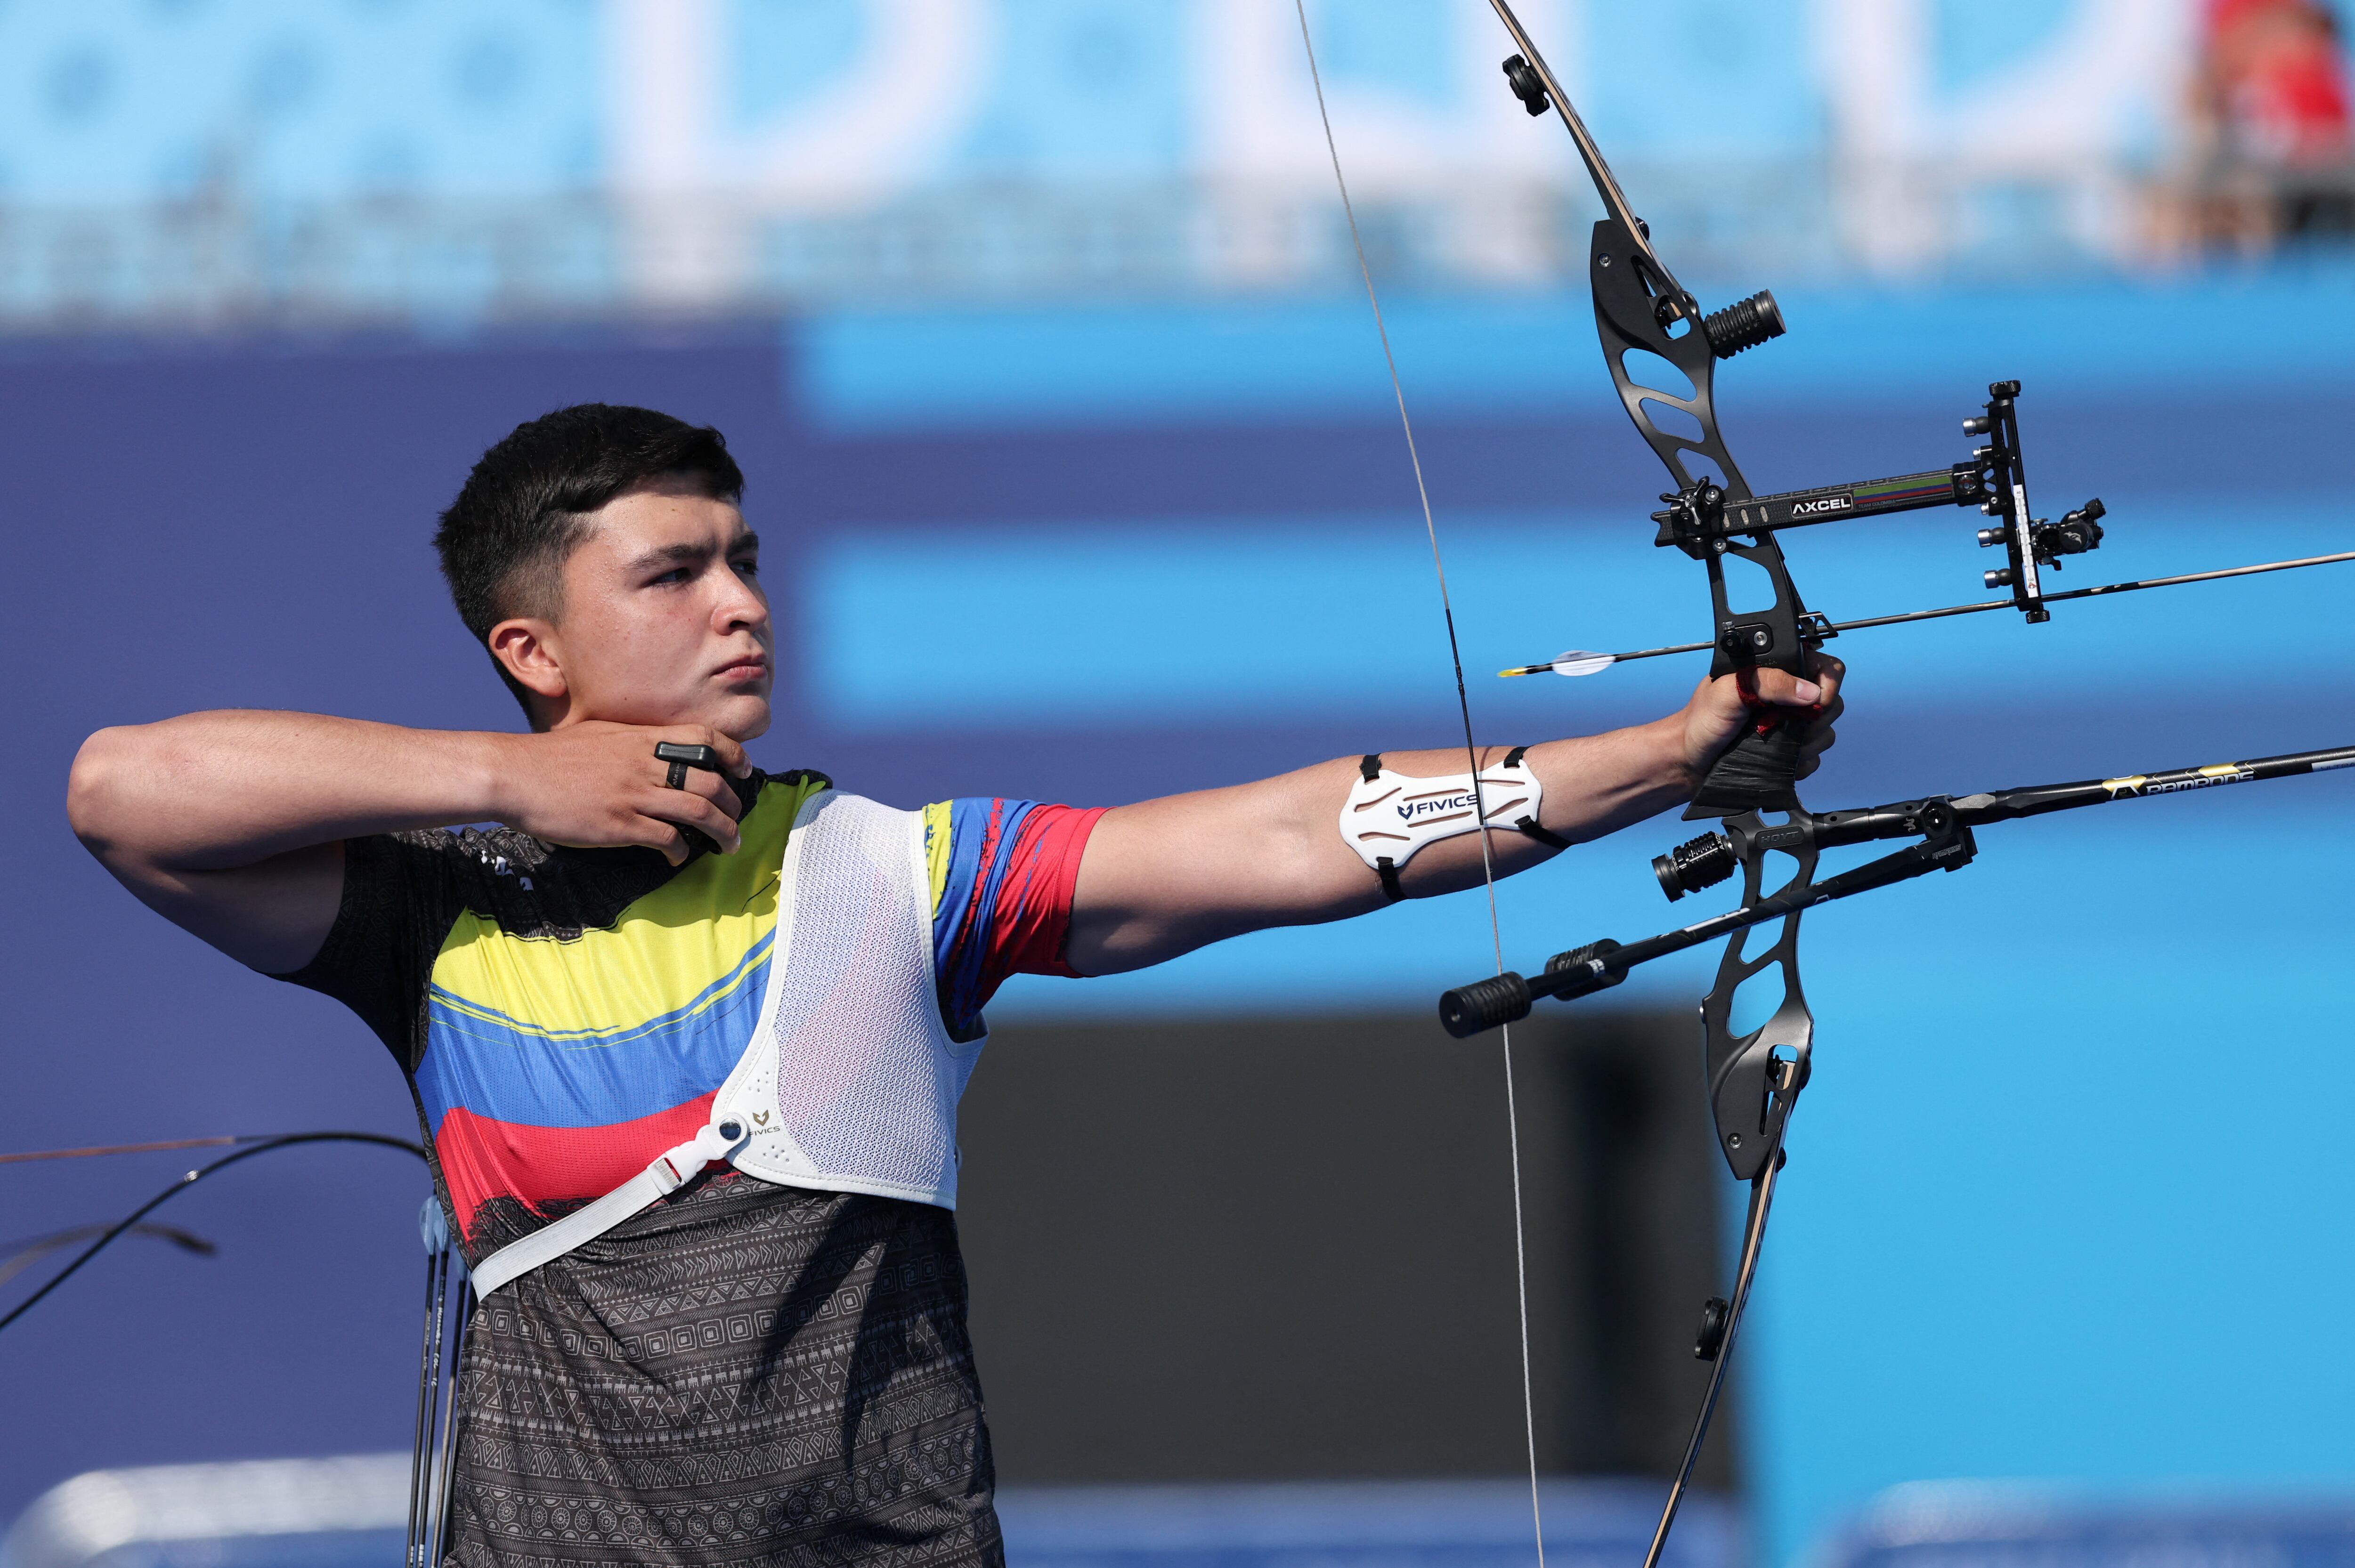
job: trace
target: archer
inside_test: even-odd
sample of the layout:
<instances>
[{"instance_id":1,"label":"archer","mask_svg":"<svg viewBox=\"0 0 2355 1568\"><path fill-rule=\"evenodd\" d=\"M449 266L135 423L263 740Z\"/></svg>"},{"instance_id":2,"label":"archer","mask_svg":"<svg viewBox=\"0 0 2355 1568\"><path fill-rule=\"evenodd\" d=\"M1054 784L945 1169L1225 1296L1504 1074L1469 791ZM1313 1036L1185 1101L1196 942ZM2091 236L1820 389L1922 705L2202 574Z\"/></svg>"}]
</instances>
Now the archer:
<instances>
[{"instance_id":1,"label":"archer","mask_svg":"<svg viewBox=\"0 0 2355 1568\"><path fill-rule=\"evenodd\" d=\"M1007 974L1102 975L1138 969L1262 927L1329 921L1475 885L1692 799L1699 779L1757 715L1733 676L1703 682L1682 709L1645 726L1514 748L1410 750L1324 762L1265 780L1101 810L1005 799L954 799L903 812L835 789L818 773L761 771L743 749L770 728L774 633L738 470L719 432L643 409L585 404L522 425L482 457L434 540L456 608L528 717L528 734L437 732L290 712L209 712L92 735L73 765L68 810L81 841L141 901L247 967L345 1001L390 1049L411 1086L443 1207L486 1305L464 1344L458 1463L445 1558L458 1563L1002 1563L954 1224L956 1102L986 1035L982 1009ZM1842 666L1822 657L1810 679L1756 670L1753 703L1814 713L1800 771L1831 744Z\"/></svg>"}]
</instances>

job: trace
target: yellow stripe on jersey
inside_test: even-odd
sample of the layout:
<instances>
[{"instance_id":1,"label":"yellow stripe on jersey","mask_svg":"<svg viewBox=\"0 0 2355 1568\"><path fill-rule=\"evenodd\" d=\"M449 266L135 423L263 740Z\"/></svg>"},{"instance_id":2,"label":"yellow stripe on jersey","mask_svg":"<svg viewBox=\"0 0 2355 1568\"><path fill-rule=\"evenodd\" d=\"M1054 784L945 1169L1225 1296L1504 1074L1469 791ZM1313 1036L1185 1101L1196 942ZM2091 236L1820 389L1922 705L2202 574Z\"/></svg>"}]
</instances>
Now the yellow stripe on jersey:
<instances>
[{"instance_id":1,"label":"yellow stripe on jersey","mask_svg":"<svg viewBox=\"0 0 2355 1568\"><path fill-rule=\"evenodd\" d=\"M952 862L952 801L927 803L922 811L932 915L938 917Z\"/></svg>"},{"instance_id":2,"label":"yellow stripe on jersey","mask_svg":"<svg viewBox=\"0 0 2355 1568\"><path fill-rule=\"evenodd\" d=\"M651 893L624 907L613 927L587 929L575 940L517 937L470 909L455 920L435 961L432 980L443 1007L533 1034L585 1045L619 1044L649 1024L689 1010L701 1012L728 996L760 959L775 929L783 851L802 802L824 786L813 779L792 785L781 779L768 783L741 826L741 848L731 855L702 855Z\"/></svg>"}]
</instances>

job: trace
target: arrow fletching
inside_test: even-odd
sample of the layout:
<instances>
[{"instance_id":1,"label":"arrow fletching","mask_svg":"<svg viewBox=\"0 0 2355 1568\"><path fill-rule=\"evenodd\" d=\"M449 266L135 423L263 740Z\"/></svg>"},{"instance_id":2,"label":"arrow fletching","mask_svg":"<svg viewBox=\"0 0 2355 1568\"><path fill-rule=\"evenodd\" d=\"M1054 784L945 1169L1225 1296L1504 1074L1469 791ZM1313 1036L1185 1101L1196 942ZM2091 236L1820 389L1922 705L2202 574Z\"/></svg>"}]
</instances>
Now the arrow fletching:
<instances>
[{"instance_id":1,"label":"arrow fletching","mask_svg":"<svg viewBox=\"0 0 2355 1568\"><path fill-rule=\"evenodd\" d=\"M1506 669L1498 673L1502 678L1551 673L1568 677L1584 676L1598 673L1619 661L1621 655L1584 651L1568 651L1543 663Z\"/></svg>"}]
</instances>

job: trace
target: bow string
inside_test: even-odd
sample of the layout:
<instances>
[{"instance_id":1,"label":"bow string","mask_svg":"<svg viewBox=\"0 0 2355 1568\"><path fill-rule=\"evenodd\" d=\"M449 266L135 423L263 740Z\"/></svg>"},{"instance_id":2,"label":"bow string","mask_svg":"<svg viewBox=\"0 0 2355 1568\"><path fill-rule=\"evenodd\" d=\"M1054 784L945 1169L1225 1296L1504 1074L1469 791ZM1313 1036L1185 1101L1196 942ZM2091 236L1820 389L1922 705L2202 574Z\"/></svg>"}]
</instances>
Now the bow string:
<instances>
[{"instance_id":1,"label":"bow string","mask_svg":"<svg viewBox=\"0 0 2355 1568\"><path fill-rule=\"evenodd\" d=\"M1342 166L1304 0L1295 0L1295 12L1327 148L1355 258L1373 318L1407 450L1430 553L1449 651L1476 823L1487 822L1479 752L1472 724L1463 660L1431 500L1395 356ZM1526 1248L1518 1114L1509 1023L1500 1028L1515 1253L1515 1272L1525 1445L1538 1568L1544 1568L1544 1547L1534 1430L1534 1400L1529 1343ZM1496 894L1497 869L1486 826L1477 832L1495 969L1500 977L1507 971Z\"/></svg>"}]
</instances>

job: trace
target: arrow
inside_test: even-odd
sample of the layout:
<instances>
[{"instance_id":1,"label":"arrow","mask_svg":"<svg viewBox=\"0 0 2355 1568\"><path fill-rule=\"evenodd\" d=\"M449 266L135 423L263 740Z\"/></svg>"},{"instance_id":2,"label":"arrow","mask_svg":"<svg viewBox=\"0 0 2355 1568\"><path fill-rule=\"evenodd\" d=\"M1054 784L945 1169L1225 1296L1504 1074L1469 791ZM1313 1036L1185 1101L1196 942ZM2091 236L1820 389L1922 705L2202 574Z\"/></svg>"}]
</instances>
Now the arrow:
<instances>
[{"instance_id":1,"label":"arrow","mask_svg":"<svg viewBox=\"0 0 2355 1568\"><path fill-rule=\"evenodd\" d=\"M2230 578L2355 560L2353 551L2249 566L2106 585L2042 596L2046 604L2186 584ZM1551 673L1572 678L1593 674L1617 663L1669 655L1711 651L1713 643L1697 642L1617 653L1570 650L1547 662L1501 670L1500 678ZM2010 599L1980 602L1810 627L1809 641L1817 641L1848 631L1922 621L2014 608Z\"/></svg>"}]
</instances>

